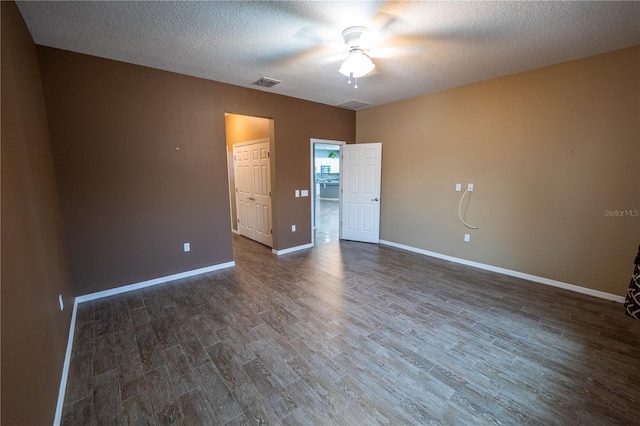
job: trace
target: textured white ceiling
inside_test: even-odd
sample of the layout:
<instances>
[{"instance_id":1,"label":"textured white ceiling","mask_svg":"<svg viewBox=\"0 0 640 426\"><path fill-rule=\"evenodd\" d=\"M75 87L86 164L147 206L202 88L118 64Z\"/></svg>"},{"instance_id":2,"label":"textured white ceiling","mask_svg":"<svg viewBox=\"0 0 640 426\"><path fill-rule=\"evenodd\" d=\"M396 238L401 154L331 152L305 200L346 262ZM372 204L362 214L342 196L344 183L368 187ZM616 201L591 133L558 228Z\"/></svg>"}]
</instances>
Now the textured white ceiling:
<instances>
[{"instance_id":1,"label":"textured white ceiling","mask_svg":"<svg viewBox=\"0 0 640 426\"><path fill-rule=\"evenodd\" d=\"M634 45L640 44L640 2L435 2L355 1L327 2L309 1L267 2L221 1L203 2L42 2L20 1L18 5L36 44L108 58L333 105L356 99L377 105ZM341 30L354 25L368 26L379 39L379 49L371 50L376 66L374 74L360 79L357 90L337 71L348 50L341 40ZM269 89L252 86L252 82L263 76L282 80L282 84Z\"/></svg>"}]
</instances>

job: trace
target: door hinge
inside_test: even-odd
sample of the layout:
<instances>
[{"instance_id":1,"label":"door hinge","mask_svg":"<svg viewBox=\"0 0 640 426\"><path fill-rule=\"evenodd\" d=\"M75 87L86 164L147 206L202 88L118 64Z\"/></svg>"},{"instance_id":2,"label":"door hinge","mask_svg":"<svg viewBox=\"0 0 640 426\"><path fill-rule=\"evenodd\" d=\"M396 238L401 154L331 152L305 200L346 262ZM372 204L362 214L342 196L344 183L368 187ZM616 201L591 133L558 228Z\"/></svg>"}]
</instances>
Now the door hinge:
<instances>
[{"instance_id":1,"label":"door hinge","mask_svg":"<svg viewBox=\"0 0 640 426\"><path fill-rule=\"evenodd\" d=\"M267 152L267 155L269 159L270 157L270 152Z\"/></svg>"},{"instance_id":2,"label":"door hinge","mask_svg":"<svg viewBox=\"0 0 640 426\"><path fill-rule=\"evenodd\" d=\"M270 233L271 235L273 233L271 228Z\"/></svg>"},{"instance_id":3,"label":"door hinge","mask_svg":"<svg viewBox=\"0 0 640 426\"><path fill-rule=\"evenodd\" d=\"M238 217L237 222L238 223L240 223L240 219Z\"/></svg>"},{"instance_id":4,"label":"door hinge","mask_svg":"<svg viewBox=\"0 0 640 426\"><path fill-rule=\"evenodd\" d=\"M269 192L269 197L271 197L271 192Z\"/></svg>"},{"instance_id":5,"label":"door hinge","mask_svg":"<svg viewBox=\"0 0 640 426\"><path fill-rule=\"evenodd\" d=\"M236 194L238 192L238 188L236 186L235 190Z\"/></svg>"},{"instance_id":6,"label":"door hinge","mask_svg":"<svg viewBox=\"0 0 640 426\"><path fill-rule=\"evenodd\" d=\"M237 161L235 154L233 157L234 162Z\"/></svg>"}]
</instances>

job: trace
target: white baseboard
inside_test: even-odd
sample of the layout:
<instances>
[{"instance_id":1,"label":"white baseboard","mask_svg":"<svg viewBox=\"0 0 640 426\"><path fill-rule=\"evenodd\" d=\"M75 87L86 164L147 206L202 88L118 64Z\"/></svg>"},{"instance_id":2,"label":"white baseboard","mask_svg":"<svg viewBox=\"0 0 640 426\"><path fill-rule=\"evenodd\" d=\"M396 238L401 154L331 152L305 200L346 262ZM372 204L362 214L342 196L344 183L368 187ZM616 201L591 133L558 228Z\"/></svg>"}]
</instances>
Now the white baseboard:
<instances>
[{"instance_id":1,"label":"white baseboard","mask_svg":"<svg viewBox=\"0 0 640 426\"><path fill-rule=\"evenodd\" d=\"M305 249L311 248L315 245L313 243L309 243L307 244L293 247L285 249L280 250L272 249L272 252L277 255L282 255Z\"/></svg>"},{"instance_id":2,"label":"white baseboard","mask_svg":"<svg viewBox=\"0 0 640 426\"><path fill-rule=\"evenodd\" d=\"M66 388L69 370L74 337L78 302L76 298L74 302L72 315L66 351L61 379L57 404L53 425L56 426L60 426L62 414L63 411Z\"/></svg>"},{"instance_id":3,"label":"white baseboard","mask_svg":"<svg viewBox=\"0 0 640 426\"><path fill-rule=\"evenodd\" d=\"M380 240L380 243L386 245L402 249L424 255L441 259L498 273L523 279L534 282L552 286L616 302L621 303L625 303L625 297L612 294L575 285L512 270L454 257L413 247L385 240Z\"/></svg>"},{"instance_id":4,"label":"white baseboard","mask_svg":"<svg viewBox=\"0 0 640 426\"><path fill-rule=\"evenodd\" d=\"M233 229L231 229L232 233L239 235L239 231L235 229L231 228Z\"/></svg>"},{"instance_id":5,"label":"white baseboard","mask_svg":"<svg viewBox=\"0 0 640 426\"><path fill-rule=\"evenodd\" d=\"M124 286L89 294L83 295L76 298L77 303L81 303L106 297L131 291L172 281L193 276L218 270L235 266L235 261L219 264L180 273L145 281Z\"/></svg>"}]
</instances>

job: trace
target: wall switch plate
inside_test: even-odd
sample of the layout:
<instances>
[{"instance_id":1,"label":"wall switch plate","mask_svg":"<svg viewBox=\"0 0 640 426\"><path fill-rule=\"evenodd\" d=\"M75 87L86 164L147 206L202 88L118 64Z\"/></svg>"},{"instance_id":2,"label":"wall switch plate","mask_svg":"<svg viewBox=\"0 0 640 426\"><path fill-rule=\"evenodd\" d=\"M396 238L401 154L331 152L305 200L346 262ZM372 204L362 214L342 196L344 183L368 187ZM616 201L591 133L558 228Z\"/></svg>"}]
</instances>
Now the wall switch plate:
<instances>
[{"instance_id":1,"label":"wall switch plate","mask_svg":"<svg viewBox=\"0 0 640 426\"><path fill-rule=\"evenodd\" d=\"M461 185L460 183L456 183L455 189L456 187L456 192L460 192L461 190Z\"/></svg>"},{"instance_id":2,"label":"wall switch plate","mask_svg":"<svg viewBox=\"0 0 640 426\"><path fill-rule=\"evenodd\" d=\"M291 228L292 232L296 232L296 225L292 225Z\"/></svg>"},{"instance_id":3,"label":"wall switch plate","mask_svg":"<svg viewBox=\"0 0 640 426\"><path fill-rule=\"evenodd\" d=\"M470 234L465 234L464 237L464 242L470 242Z\"/></svg>"},{"instance_id":4,"label":"wall switch plate","mask_svg":"<svg viewBox=\"0 0 640 426\"><path fill-rule=\"evenodd\" d=\"M301 190L301 196L304 197L308 197L309 195L309 191L307 190Z\"/></svg>"},{"instance_id":5,"label":"wall switch plate","mask_svg":"<svg viewBox=\"0 0 640 426\"><path fill-rule=\"evenodd\" d=\"M474 190L474 185L473 183L469 183L468 186L468 191L471 192Z\"/></svg>"},{"instance_id":6,"label":"wall switch plate","mask_svg":"<svg viewBox=\"0 0 640 426\"><path fill-rule=\"evenodd\" d=\"M189 252L190 250L190 243L184 243L184 252Z\"/></svg>"},{"instance_id":7,"label":"wall switch plate","mask_svg":"<svg viewBox=\"0 0 640 426\"><path fill-rule=\"evenodd\" d=\"M64 305L63 300L61 295L59 295L59 300L60 310L63 311L64 307Z\"/></svg>"},{"instance_id":8,"label":"wall switch plate","mask_svg":"<svg viewBox=\"0 0 640 426\"><path fill-rule=\"evenodd\" d=\"M295 190L295 197L300 197L300 192L299 190Z\"/></svg>"}]
</instances>

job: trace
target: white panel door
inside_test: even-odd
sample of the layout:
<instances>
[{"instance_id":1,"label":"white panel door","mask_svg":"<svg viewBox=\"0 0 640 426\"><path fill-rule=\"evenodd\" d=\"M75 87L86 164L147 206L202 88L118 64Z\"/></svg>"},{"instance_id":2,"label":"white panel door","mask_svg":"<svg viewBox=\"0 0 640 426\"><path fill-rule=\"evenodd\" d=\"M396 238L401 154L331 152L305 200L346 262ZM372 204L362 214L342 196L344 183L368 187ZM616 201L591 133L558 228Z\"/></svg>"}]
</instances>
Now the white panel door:
<instances>
[{"instance_id":1,"label":"white panel door","mask_svg":"<svg viewBox=\"0 0 640 426\"><path fill-rule=\"evenodd\" d=\"M233 147L234 159L234 171L236 183L236 205L238 230L239 234L271 247L272 241L271 194L269 139L248 143L242 143Z\"/></svg>"},{"instance_id":2,"label":"white panel door","mask_svg":"<svg viewBox=\"0 0 640 426\"><path fill-rule=\"evenodd\" d=\"M249 146L234 146L233 150L234 160L234 169L236 188L236 199L237 221L238 230L239 234L249 238L254 239L254 229L252 217L252 200L251 175L251 163Z\"/></svg>"},{"instance_id":3,"label":"white panel door","mask_svg":"<svg viewBox=\"0 0 640 426\"><path fill-rule=\"evenodd\" d=\"M268 246L272 246L271 219L271 195L269 141L265 142L249 145L251 161L251 174L253 194L252 196L253 220L255 232L254 239L259 242Z\"/></svg>"},{"instance_id":4,"label":"white panel door","mask_svg":"<svg viewBox=\"0 0 640 426\"><path fill-rule=\"evenodd\" d=\"M367 143L365 144L347 144L343 146L342 173L342 217L341 238L350 240L375 243L379 243L380 198L382 143Z\"/></svg>"}]
</instances>

